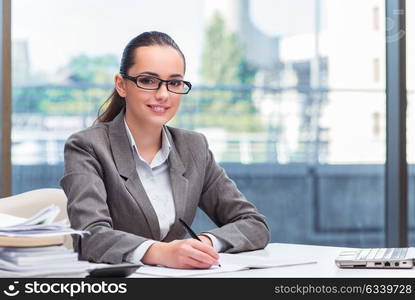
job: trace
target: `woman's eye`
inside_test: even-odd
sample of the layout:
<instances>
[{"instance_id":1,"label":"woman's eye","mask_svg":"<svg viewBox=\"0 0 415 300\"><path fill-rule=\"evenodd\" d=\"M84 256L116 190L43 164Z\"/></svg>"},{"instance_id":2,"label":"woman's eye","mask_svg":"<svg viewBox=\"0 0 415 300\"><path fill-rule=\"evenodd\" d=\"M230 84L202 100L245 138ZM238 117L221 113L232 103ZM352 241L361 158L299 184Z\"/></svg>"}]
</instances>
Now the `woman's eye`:
<instances>
[{"instance_id":1,"label":"woman's eye","mask_svg":"<svg viewBox=\"0 0 415 300\"><path fill-rule=\"evenodd\" d=\"M139 83L148 85L149 84L153 84L155 83L155 79L150 77L140 77L142 78L138 78L138 81Z\"/></svg>"},{"instance_id":2,"label":"woman's eye","mask_svg":"<svg viewBox=\"0 0 415 300\"><path fill-rule=\"evenodd\" d=\"M182 81L180 80L173 80L169 81L169 84L173 86L177 87L182 85Z\"/></svg>"}]
</instances>

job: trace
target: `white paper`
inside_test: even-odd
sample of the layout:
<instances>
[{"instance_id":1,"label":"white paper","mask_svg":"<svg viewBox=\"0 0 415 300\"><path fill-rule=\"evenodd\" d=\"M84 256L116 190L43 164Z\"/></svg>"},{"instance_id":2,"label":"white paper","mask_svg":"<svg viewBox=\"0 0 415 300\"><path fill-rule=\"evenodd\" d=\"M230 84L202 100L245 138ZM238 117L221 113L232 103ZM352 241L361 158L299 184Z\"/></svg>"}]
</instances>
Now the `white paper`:
<instances>
[{"instance_id":1,"label":"white paper","mask_svg":"<svg viewBox=\"0 0 415 300\"><path fill-rule=\"evenodd\" d=\"M17 266L13 264L2 261L0 265L0 277L30 277L34 276L57 275L61 274L64 275L78 274L81 275L87 275L89 270L94 268L100 264L95 264L84 261L78 261L67 263L52 264L46 265L45 264L33 266Z\"/></svg>"},{"instance_id":2,"label":"white paper","mask_svg":"<svg viewBox=\"0 0 415 300\"><path fill-rule=\"evenodd\" d=\"M314 261L293 258L287 259L280 259L265 257L250 255L221 253L219 259L220 266L214 266L208 269L181 269L169 268L161 266L151 266L145 265L136 270L136 274L142 274L165 277L188 277L206 275L219 273L240 271L252 268L263 268L284 267L317 263Z\"/></svg>"},{"instance_id":3,"label":"white paper","mask_svg":"<svg viewBox=\"0 0 415 300\"><path fill-rule=\"evenodd\" d=\"M7 247L1 248L0 246L0 258L4 255L18 257L23 256L27 256L32 257L30 256L47 255L45 256L53 255L57 253L74 253L76 252L72 249L66 248L65 246L62 245L58 246L53 246L31 247Z\"/></svg>"},{"instance_id":4,"label":"white paper","mask_svg":"<svg viewBox=\"0 0 415 300\"><path fill-rule=\"evenodd\" d=\"M7 227L12 226L23 222L27 219L6 214L0 213L0 229L4 228L2 227Z\"/></svg>"},{"instance_id":5,"label":"white paper","mask_svg":"<svg viewBox=\"0 0 415 300\"><path fill-rule=\"evenodd\" d=\"M12 237L38 237L57 236L73 234L77 234L81 236L85 234L89 234L89 232L85 231L80 231L74 230L70 228L65 228L67 229L63 229L51 231L39 231L35 230L18 232L4 232L0 231L0 235L2 235Z\"/></svg>"},{"instance_id":6,"label":"white paper","mask_svg":"<svg viewBox=\"0 0 415 300\"><path fill-rule=\"evenodd\" d=\"M27 219L5 214L0 214L0 235L12 237L38 237L55 236L73 234L77 234L83 236L87 231L74 230L70 228L65 220L53 222L56 217L59 213L59 207L52 204L39 212L30 218Z\"/></svg>"},{"instance_id":7,"label":"white paper","mask_svg":"<svg viewBox=\"0 0 415 300\"><path fill-rule=\"evenodd\" d=\"M156 276L167 277L183 277L198 276L218 273L239 271L245 269L240 266L229 266L231 265L226 266L222 265L221 267L215 266L208 269L179 269L154 266L149 266L145 265L147 266L143 266L136 270L136 273Z\"/></svg>"},{"instance_id":8,"label":"white paper","mask_svg":"<svg viewBox=\"0 0 415 300\"><path fill-rule=\"evenodd\" d=\"M53 204L52 204L39 212L35 215L28 219L24 222L19 225L34 225L49 224L53 222L53 221L59 213L60 211L59 207Z\"/></svg>"},{"instance_id":9,"label":"white paper","mask_svg":"<svg viewBox=\"0 0 415 300\"><path fill-rule=\"evenodd\" d=\"M49 277L47 276L54 277L58 276L61 277L84 277L89 274L88 273L85 269L85 268L75 269L77 268L69 270L61 269L55 269L51 270L47 269L40 269L31 271L19 272L0 270L0 278L5 278L9 277L14 278L25 277L23 278L32 277Z\"/></svg>"},{"instance_id":10,"label":"white paper","mask_svg":"<svg viewBox=\"0 0 415 300\"><path fill-rule=\"evenodd\" d=\"M221 264L228 265L237 265L244 266L248 268L262 268L283 267L316 263L315 261L306 260L301 258L292 257L288 258L283 258L267 257L251 255L221 253L219 261Z\"/></svg>"},{"instance_id":11,"label":"white paper","mask_svg":"<svg viewBox=\"0 0 415 300\"><path fill-rule=\"evenodd\" d=\"M58 206L53 204L43 209L30 218L27 219L5 214L1 214L0 225L0 230L5 229L8 227L31 226L45 224L49 224L53 222L53 221L59 213L60 210Z\"/></svg>"}]
</instances>

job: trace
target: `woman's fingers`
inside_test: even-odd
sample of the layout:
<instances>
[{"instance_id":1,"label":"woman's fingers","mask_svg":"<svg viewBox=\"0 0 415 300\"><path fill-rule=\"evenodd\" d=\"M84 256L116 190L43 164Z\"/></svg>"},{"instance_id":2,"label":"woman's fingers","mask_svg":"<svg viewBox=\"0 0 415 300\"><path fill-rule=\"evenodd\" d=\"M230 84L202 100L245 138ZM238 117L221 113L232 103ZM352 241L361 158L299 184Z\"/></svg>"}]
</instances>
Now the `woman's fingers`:
<instances>
[{"instance_id":1,"label":"woman's fingers","mask_svg":"<svg viewBox=\"0 0 415 300\"><path fill-rule=\"evenodd\" d=\"M192 247L204 253L205 253L211 257L216 260L219 258L219 254L214 250L214 248L202 242L193 239L191 240L190 240Z\"/></svg>"},{"instance_id":2,"label":"woman's fingers","mask_svg":"<svg viewBox=\"0 0 415 300\"><path fill-rule=\"evenodd\" d=\"M185 249L187 253L185 255L199 262L204 264L208 264L209 266L213 265L218 264L218 260L217 260L219 256L215 250L211 247L194 240L190 240L189 243Z\"/></svg>"},{"instance_id":3,"label":"woman's fingers","mask_svg":"<svg viewBox=\"0 0 415 300\"><path fill-rule=\"evenodd\" d=\"M161 256L163 261L160 263L166 266L174 268L209 268L213 265L217 265L219 256L217 252L210 246L199 241L194 239L186 239L184 240L176 240L166 244L162 244L167 246L165 254Z\"/></svg>"},{"instance_id":4,"label":"woman's fingers","mask_svg":"<svg viewBox=\"0 0 415 300\"><path fill-rule=\"evenodd\" d=\"M218 263L216 259L197 249L194 248L190 250L188 256L194 260L198 261L205 264L214 265Z\"/></svg>"},{"instance_id":5,"label":"woman's fingers","mask_svg":"<svg viewBox=\"0 0 415 300\"><path fill-rule=\"evenodd\" d=\"M186 260L186 262L183 267L187 269L192 269L196 268L201 269L207 269L211 267L212 265L213 264L209 264L201 262L198 260L191 258L193 257L188 257Z\"/></svg>"}]
</instances>

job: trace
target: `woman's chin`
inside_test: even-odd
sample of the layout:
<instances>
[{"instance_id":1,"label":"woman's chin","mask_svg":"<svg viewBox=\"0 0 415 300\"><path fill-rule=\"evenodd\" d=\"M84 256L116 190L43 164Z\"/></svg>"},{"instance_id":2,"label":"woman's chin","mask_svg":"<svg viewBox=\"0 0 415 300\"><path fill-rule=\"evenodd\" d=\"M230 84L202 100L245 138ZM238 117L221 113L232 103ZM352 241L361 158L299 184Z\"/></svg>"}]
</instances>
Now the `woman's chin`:
<instances>
[{"instance_id":1,"label":"woman's chin","mask_svg":"<svg viewBox=\"0 0 415 300\"><path fill-rule=\"evenodd\" d=\"M170 121L171 118L167 118L163 117L164 118L159 117L157 118L151 118L151 120L149 125L152 126L161 127L166 124L166 123Z\"/></svg>"}]
</instances>

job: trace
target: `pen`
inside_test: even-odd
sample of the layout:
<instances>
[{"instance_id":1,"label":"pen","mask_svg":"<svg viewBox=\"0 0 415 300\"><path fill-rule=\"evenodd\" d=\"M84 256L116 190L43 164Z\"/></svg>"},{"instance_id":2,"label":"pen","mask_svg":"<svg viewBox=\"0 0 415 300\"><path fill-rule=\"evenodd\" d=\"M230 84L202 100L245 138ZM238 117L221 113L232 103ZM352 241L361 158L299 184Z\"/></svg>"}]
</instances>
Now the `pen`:
<instances>
[{"instance_id":1,"label":"pen","mask_svg":"<svg viewBox=\"0 0 415 300\"><path fill-rule=\"evenodd\" d=\"M196 239L202 242L200 238L196 235L190 227L190 226L187 225L185 221L180 218L179 219L179 220L183 226L184 226L186 230L193 239Z\"/></svg>"},{"instance_id":2,"label":"pen","mask_svg":"<svg viewBox=\"0 0 415 300\"><path fill-rule=\"evenodd\" d=\"M200 241L201 242L202 242L200 238L199 238L185 221L180 218L179 219L179 220L183 226L184 226L186 230L193 239L196 239ZM218 266L221 267L220 263Z\"/></svg>"}]
</instances>

